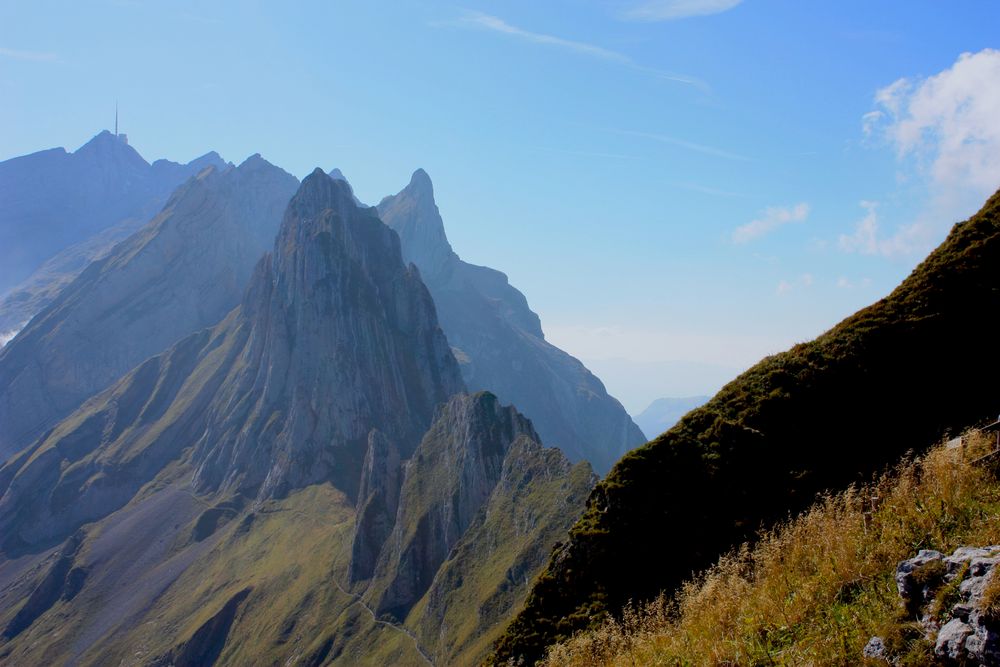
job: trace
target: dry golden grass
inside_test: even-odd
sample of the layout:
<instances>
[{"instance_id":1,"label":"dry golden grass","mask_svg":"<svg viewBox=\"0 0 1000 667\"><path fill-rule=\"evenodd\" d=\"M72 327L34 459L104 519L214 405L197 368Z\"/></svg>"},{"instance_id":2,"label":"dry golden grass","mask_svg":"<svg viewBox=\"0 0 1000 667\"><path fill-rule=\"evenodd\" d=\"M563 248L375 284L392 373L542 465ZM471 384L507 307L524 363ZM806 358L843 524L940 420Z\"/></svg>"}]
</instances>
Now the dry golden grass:
<instances>
[{"instance_id":1,"label":"dry golden grass","mask_svg":"<svg viewBox=\"0 0 1000 667\"><path fill-rule=\"evenodd\" d=\"M872 635L882 636L904 664L928 664L931 658L916 626L900 607L893 577L897 563L925 547L948 552L958 546L1000 543L1000 485L992 471L969 463L992 446L991 436L970 435L963 449L936 448L920 460L908 461L872 485L821 498L808 512L765 533L753 547L745 546L721 559L714 567L686 585L671 600L664 597L640 608L628 610L620 620L608 619L598 629L551 648L545 662L546 667L681 665L863 665L862 649Z\"/></svg>"}]
</instances>

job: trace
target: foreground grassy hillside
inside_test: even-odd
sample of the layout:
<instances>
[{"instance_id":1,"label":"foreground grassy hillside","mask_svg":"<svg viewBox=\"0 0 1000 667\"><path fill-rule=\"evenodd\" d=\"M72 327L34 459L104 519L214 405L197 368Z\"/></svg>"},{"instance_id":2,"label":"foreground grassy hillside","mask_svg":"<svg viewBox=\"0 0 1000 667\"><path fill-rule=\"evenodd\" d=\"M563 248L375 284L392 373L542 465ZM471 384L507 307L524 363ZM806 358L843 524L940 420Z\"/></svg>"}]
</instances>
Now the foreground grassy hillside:
<instances>
[{"instance_id":1,"label":"foreground grassy hillside","mask_svg":"<svg viewBox=\"0 0 1000 667\"><path fill-rule=\"evenodd\" d=\"M766 526L806 508L820 491L844 488L897 460L911 444L933 442L949 429L961 428L993 413L1000 402L1000 355L995 354L995 335L990 327L975 323L1000 307L1000 197L998 193L971 219L955 226L946 240L889 296L852 316L818 338L763 360L721 390L714 398L657 439L623 457L591 495L586 512L571 531L569 541L555 550L523 609L499 642L493 661L540 659L548 645L598 622L608 612L617 613L631 600L644 603L681 582Z\"/></svg>"},{"instance_id":2,"label":"foreground grassy hillside","mask_svg":"<svg viewBox=\"0 0 1000 667\"><path fill-rule=\"evenodd\" d=\"M734 665L771 664L864 665L863 648L872 636L883 637L902 665L935 665L930 642L924 640L914 617L902 609L893 578L897 562L912 557L920 549L936 549L949 554L957 546L997 544L1000 539L1000 485L993 471L970 464L970 460L994 441L990 436L973 439L966 450L937 448L920 461L907 462L875 484L824 497L803 514L766 533L756 545L735 550L697 578L686 583L674 598L663 597L625 614L622 620L607 619L600 627L551 648L544 664L548 667L663 665Z\"/></svg>"}]
</instances>

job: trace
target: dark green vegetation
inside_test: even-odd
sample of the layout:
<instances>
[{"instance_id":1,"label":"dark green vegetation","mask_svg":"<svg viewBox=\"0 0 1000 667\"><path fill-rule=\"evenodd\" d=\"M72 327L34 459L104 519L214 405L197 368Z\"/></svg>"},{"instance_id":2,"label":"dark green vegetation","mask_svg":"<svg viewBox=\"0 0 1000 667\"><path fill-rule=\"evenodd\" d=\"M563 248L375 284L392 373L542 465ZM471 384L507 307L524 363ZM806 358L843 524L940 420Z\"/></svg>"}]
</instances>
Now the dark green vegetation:
<instances>
[{"instance_id":1,"label":"dark green vegetation","mask_svg":"<svg viewBox=\"0 0 1000 667\"><path fill-rule=\"evenodd\" d=\"M818 491L842 488L885 467L915 443L930 443L945 433L994 414L1000 402L995 380L1000 374L995 332L981 322L1000 307L1000 192L972 219L956 225L946 240L889 296L853 315L817 339L765 359L722 389L711 401L652 442L623 457L591 495L586 512L571 531L569 543L556 548L525 605L496 646L491 662L523 657L530 662L541 658L546 646L601 621L605 612L618 612L629 600L644 601L675 588L694 571L708 567L720 554L755 535L759 529L809 506Z\"/></svg>"}]
</instances>

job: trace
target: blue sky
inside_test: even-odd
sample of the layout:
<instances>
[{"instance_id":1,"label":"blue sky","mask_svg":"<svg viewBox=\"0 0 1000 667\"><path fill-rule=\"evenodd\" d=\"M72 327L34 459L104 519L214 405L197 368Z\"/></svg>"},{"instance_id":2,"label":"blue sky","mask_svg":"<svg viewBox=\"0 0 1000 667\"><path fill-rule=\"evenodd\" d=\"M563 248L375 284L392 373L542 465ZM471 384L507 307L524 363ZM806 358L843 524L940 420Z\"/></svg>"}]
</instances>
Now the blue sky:
<instances>
[{"instance_id":1,"label":"blue sky","mask_svg":"<svg viewBox=\"0 0 1000 667\"><path fill-rule=\"evenodd\" d=\"M452 244L465 259L504 270L541 315L548 337L592 366L632 412L657 397L708 392L762 356L819 334L846 315L888 293L945 234L950 224L970 214L1000 183L1000 57L1000 3L927 1L609 0L478 2L208 2L158 1L56 2L0 3L0 160L55 145L73 149L113 122L115 99L121 106L122 130L146 158L190 159L211 149L236 162L255 152L301 177L316 167L341 167L362 199L372 203L403 186L417 166L430 172Z\"/></svg>"}]
</instances>

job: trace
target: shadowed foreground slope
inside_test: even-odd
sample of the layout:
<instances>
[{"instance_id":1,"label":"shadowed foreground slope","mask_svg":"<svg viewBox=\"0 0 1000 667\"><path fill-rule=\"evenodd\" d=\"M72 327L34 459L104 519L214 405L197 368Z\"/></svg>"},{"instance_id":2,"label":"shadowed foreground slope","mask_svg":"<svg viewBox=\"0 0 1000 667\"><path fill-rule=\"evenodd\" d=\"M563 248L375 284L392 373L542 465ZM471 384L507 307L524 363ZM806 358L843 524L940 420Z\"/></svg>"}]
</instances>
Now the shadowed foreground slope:
<instances>
[{"instance_id":1,"label":"shadowed foreground slope","mask_svg":"<svg viewBox=\"0 0 1000 667\"><path fill-rule=\"evenodd\" d=\"M693 571L706 567L723 552L754 535L760 527L806 507L820 490L842 488L895 460L913 443L932 442L947 430L962 427L995 412L1000 398L995 379L1000 372L993 329L976 322L1000 307L1000 194L994 195L972 219L956 225L948 237L891 295L851 316L815 340L767 358L724 387L708 404L694 411L662 436L625 456L591 495L586 512L571 531L569 542L555 550L522 611L498 643L493 662L515 657L537 660L549 644L600 621L604 612L620 610L628 600L643 601L674 588Z\"/></svg>"}]
</instances>

